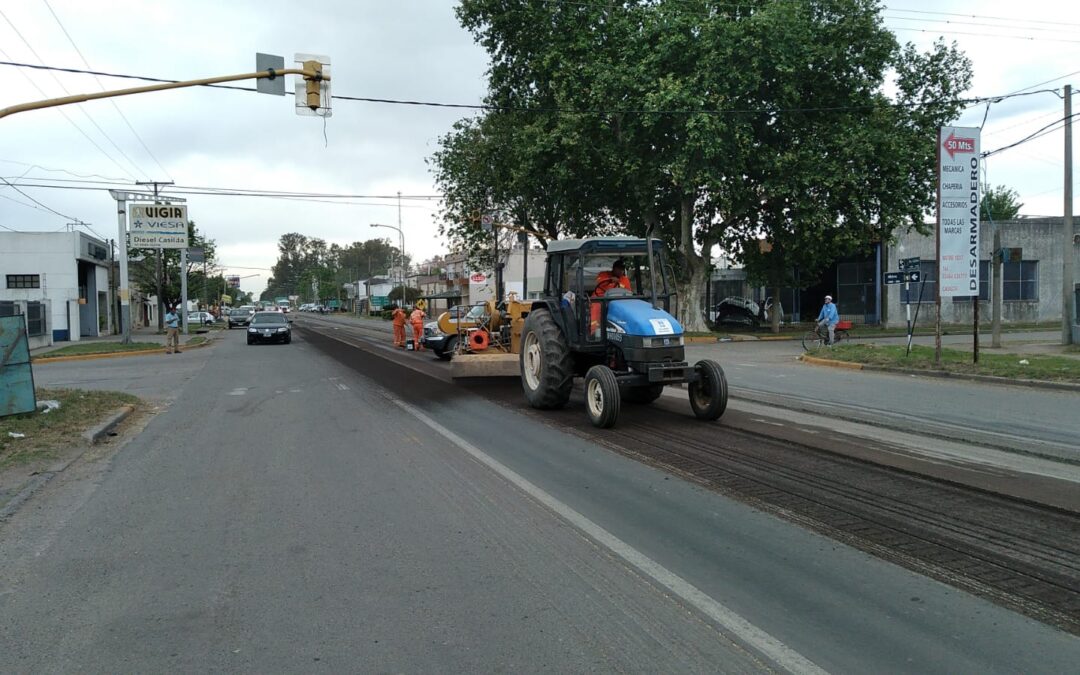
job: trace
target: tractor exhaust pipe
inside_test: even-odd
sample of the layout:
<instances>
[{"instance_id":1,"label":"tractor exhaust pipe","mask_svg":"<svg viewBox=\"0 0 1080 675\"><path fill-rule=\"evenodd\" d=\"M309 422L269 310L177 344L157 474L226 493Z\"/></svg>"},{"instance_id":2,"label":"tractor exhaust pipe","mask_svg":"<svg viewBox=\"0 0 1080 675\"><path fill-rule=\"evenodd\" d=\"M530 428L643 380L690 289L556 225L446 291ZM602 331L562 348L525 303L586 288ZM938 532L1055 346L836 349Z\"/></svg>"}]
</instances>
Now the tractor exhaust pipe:
<instances>
[{"instance_id":1,"label":"tractor exhaust pipe","mask_svg":"<svg viewBox=\"0 0 1080 675\"><path fill-rule=\"evenodd\" d=\"M655 223L650 223L647 228L646 235L646 240L647 252L650 269L650 279L651 301L653 308L657 308L656 295L656 275L659 270L653 267L658 265L653 255L652 236L651 236Z\"/></svg>"}]
</instances>

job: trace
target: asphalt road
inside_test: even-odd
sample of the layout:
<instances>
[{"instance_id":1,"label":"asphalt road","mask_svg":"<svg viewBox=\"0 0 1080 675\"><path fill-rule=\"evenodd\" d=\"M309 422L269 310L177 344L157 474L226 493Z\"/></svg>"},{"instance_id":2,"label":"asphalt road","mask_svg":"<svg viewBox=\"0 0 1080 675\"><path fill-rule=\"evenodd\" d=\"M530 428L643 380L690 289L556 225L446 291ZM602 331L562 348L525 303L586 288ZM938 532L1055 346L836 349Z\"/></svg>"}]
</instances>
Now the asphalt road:
<instances>
[{"instance_id":1,"label":"asphalt road","mask_svg":"<svg viewBox=\"0 0 1080 675\"><path fill-rule=\"evenodd\" d=\"M0 527L0 670L21 672L98 671L513 671L748 672L757 670L939 672L1066 672L1080 662L1080 640L777 519L557 430L557 413L552 425L491 405L476 396L386 365L375 353L342 347L329 338L299 335L291 346L246 346L237 331L209 350L90 363L101 381L122 381L109 367L134 368L133 379L164 373L156 391L172 403L117 453L91 454Z\"/></svg>"}]
</instances>

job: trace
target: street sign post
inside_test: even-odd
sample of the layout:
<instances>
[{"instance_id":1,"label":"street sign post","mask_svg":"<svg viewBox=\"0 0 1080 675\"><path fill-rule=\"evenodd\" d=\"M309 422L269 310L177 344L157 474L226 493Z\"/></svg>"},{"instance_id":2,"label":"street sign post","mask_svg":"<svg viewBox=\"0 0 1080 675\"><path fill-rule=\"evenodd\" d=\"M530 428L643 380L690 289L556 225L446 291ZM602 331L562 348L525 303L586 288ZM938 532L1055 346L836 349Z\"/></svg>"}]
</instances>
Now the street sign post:
<instances>
[{"instance_id":1,"label":"street sign post","mask_svg":"<svg viewBox=\"0 0 1080 675\"><path fill-rule=\"evenodd\" d=\"M911 258L900 259L899 268L902 271L921 269L921 257L913 257Z\"/></svg>"},{"instance_id":2,"label":"street sign post","mask_svg":"<svg viewBox=\"0 0 1080 675\"><path fill-rule=\"evenodd\" d=\"M937 141L938 194L937 205L937 310L935 352L935 365L940 365L941 343L941 302L944 297L974 297L974 361L978 363L978 322L980 210L980 129L975 127L940 127Z\"/></svg>"}]
</instances>

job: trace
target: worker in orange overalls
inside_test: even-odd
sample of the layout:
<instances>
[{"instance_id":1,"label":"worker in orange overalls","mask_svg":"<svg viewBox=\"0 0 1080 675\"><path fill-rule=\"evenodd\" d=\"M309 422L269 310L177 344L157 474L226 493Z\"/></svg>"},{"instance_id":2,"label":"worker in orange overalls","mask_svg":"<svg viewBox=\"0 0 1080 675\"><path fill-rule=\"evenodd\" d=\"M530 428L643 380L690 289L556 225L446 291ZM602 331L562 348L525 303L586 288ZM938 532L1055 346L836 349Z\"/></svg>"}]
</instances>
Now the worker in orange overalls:
<instances>
[{"instance_id":1,"label":"worker in orange overalls","mask_svg":"<svg viewBox=\"0 0 1080 675\"><path fill-rule=\"evenodd\" d=\"M616 259L610 272L606 271L598 274L596 287L591 296L596 297L601 297L614 288L621 288L631 291L630 281L625 272L625 265L622 259ZM601 302L592 302L590 309L590 330L592 334L598 336L600 331L601 307Z\"/></svg>"},{"instance_id":2,"label":"worker in orange overalls","mask_svg":"<svg viewBox=\"0 0 1080 675\"><path fill-rule=\"evenodd\" d=\"M406 313L402 308L395 305L392 314L392 318L394 338L394 347L405 348L406 342L405 326L406 324Z\"/></svg>"},{"instance_id":3,"label":"worker in orange overalls","mask_svg":"<svg viewBox=\"0 0 1080 675\"><path fill-rule=\"evenodd\" d=\"M424 349L421 344L421 340L423 333L423 322L426 315L420 307L416 305L409 317L413 334L414 344L414 351L420 351Z\"/></svg>"}]
</instances>

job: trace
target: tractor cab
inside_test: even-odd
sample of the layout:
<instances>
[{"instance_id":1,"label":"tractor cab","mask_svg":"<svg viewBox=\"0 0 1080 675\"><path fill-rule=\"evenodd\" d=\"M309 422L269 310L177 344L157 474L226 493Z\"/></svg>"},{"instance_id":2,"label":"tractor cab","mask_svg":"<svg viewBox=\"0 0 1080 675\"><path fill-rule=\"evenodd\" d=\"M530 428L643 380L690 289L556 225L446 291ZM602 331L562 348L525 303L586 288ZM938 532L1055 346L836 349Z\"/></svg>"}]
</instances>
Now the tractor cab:
<instances>
[{"instance_id":1,"label":"tractor cab","mask_svg":"<svg viewBox=\"0 0 1080 675\"><path fill-rule=\"evenodd\" d=\"M626 237L609 237L554 241L549 244L544 298L558 299L559 315L557 319L568 340L585 348L601 353L610 341L621 341L626 334L636 335L653 332L650 320L655 320L663 334L673 337L682 335L681 327L668 312L674 291L660 241L652 241L652 259L645 239ZM618 280L613 272L617 264L621 267L622 279Z\"/></svg>"},{"instance_id":2,"label":"tractor cab","mask_svg":"<svg viewBox=\"0 0 1080 675\"><path fill-rule=\"evenodd\" d=\"M600 237L549 242L543 298L533 301L524 322L520 344L520 369L525 396L532 406L543 409L562 407L569 399L574 376L585 378L587 408L592 423L600 427L612 427L618 416L621 402L650 403L660 396L666 384L687 384L695 416L708 420L718 419L726 407L727 386L722 369L715 361L703 360L692 366L685 361L683 328L669 312L674 289L660 241L629 237Z\"/></svg>"}]
</instances>

